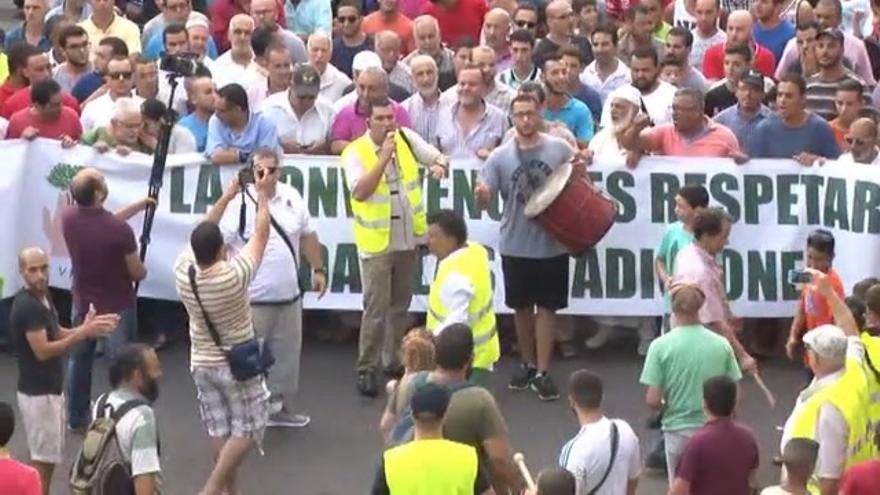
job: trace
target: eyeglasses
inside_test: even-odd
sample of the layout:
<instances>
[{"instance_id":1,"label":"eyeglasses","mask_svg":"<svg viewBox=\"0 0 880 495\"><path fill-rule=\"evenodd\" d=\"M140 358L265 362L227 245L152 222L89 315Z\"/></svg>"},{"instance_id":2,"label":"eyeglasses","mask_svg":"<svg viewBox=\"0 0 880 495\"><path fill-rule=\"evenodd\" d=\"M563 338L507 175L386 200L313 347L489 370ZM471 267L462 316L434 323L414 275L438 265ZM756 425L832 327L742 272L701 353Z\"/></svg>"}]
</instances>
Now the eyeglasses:
<instances>
[{"instance_id":1,"label":"eyeglasses","mask_svg":"<svg viewBox=\"0 0 880 495\"><path fill-rule=\"evenodd\" d=\"M117 72L113 73L108 73L108 77L111 79L117 80L130 79L132 76L132 72Z\"/></svg>"},{"instance_id":2,"label":"eyeglasses","mask_svg":"<svg viewBox=\"0 0 880 495\"><path fill-rule=\"evenodd\" d=\"M854 138L850 136L846 136L845 141L848 145L853 146L863 146L867 144L866 140L858 138Z\"/></svg>"},{"instance_id":3,"label":"eyeglasses","mask_svg":"<svg viewBox=\"0 0 880 495\"><path fill-rule=\"evenodd\" d=\"M515 23L519 28L528 29L536 28L537 24L536 22L524 21L516 21Z\"/></svg>"},{"instance_id":4,"label":"eyeglasses","mask_svg":"<svg viewBox=\"0 0 880 495\"><path fill-rule=\"evenodd\" d=\"M359 18L356 16L339 16L337 18L340 23L353 23L357 22Z\"/></svg>"}]
</instances>

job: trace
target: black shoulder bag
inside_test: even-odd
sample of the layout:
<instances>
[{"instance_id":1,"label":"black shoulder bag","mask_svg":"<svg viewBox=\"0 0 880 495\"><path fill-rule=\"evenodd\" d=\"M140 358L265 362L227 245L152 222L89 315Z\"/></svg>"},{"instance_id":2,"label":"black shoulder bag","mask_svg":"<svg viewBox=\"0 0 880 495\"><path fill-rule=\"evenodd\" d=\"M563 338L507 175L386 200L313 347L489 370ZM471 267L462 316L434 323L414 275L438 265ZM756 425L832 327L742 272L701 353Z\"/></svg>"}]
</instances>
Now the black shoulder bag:
<instances>
[{"instance_id":1,"label":"black shoulder bag","mask_svg":"<svg viewBox=\"0 0 880 495\"><path fill-rule=\"evenodd\" d=\"M611 426L611 434L610 438L611 444L611 452L607 467L600 481L587 495L595 495L598 491L605 483L614 465L619 444L619 434L617 426L614 420L609 419Z\"/></svg>"},{"instance_id":2,"label":"black shoulder bag","mask_svg":"<svg viewBox=\"0 0 880 495\"><path fill-rule=\"evenodd\" d=\"M224 354L234 378L238 381L245 381L260 375L268 373L269 368L274 364L275 360L268 345L260 340L254 337L246 341L227 348L222 345L219 333L209 317L201 300L196 282L196 271L195 266L191 264L188 270L189 281L195 298L200 307L205 324L215 344Z\"/></svg>"}]
</instances>

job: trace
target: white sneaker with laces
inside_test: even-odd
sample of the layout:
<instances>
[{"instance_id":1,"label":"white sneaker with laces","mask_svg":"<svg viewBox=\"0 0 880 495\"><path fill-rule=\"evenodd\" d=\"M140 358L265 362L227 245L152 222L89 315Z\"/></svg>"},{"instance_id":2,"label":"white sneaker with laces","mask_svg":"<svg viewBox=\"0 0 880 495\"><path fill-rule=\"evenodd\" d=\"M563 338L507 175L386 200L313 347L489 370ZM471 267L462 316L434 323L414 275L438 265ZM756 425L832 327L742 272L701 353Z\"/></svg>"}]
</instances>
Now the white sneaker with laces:
<instances>
[{"instance_id":1,"label":"white sneaker with laces","mask_svg":"<svg viewBox=\"0 0 880 495\"><path fill-rule=\"evenodd\" d=\"M266 426L270 427L305 428L310 422L310 416L299 414L290 414L283 410L270 415Z\"/></svg>"}]
</instances>

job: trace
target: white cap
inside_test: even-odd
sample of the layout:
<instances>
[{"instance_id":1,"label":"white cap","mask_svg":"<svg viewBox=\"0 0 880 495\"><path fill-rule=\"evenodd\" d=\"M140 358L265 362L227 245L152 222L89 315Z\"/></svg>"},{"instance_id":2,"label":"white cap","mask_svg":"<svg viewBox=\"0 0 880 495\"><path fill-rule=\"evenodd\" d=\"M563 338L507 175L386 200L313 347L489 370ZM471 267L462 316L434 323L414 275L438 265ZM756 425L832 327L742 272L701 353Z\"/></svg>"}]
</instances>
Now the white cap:
<instances>
[{"instance_id":1,"label":"white cap","mask_svg":"<svg viewBox=\"0 0 880 495\"><path fill-rule=\"evenodd\" d=\"M841 361L845 359L847 346L847 338L845 332L840 328L834 325L826 324L818 327L806 333L803 338L803 342L808 349L812 350L822 357L828 359Z\"/></svg>"},{"instance_id":2,"label":"white cap","mask_svg":"<svg viewBox=\"0 0 880 495\"><path fill-rule=\"evenodd\" d=\"M610 99L622 99L632 104L637 108L641 108L641 94L638 89L628 84L615 89L610 95Z\"/></svg>"},{"instance_id":3,"label":"white cap","mask_svg":"<svg viewBox=\"0 0 880 495\"><path fill-rule=\"evenodd\" d=\"M379 56L374 51L361 51L355 55L352 65L352 70L360 72L369 68L382 68L382 62Z\"/></svg>"},{"instance_id":4,"label":"white cap","mask_svg":"<svg viewBox=\"0 0 880 495\"><path fill-rule=\"evenodd\" d=\"M187 30L191 29L195 27L202 27L209 30L209 25L207 21L200 17L191 16L189 20L186 22L185 26Z\"/></svg>"}]
</instances>

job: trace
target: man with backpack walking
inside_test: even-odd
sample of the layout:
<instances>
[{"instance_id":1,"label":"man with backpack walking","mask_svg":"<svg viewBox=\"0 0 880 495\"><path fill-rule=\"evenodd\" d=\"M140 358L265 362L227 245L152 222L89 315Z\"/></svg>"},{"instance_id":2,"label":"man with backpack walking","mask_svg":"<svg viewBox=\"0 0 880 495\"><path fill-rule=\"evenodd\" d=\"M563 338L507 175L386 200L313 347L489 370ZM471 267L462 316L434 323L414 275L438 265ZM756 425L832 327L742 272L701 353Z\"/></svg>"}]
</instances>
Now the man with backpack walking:
<instances>
[{"instance_id":1,"label":"man with backpack walking","mask_svg":"<svg viewBox=\"0 0 880 495\"><path fill-rule=\"evenodd\" d=\"M157 423L152 405L158 396L158 381L162 374L158 357L152 348L143 344L128 344L119 350L109 368L109 380L113 390L99 397L94 408L94 420L87 431L79 454L71 471L71 492L75 495L108 495L120 493L132 493L136 495L153 495L161 492L161 472L159 458L159 443Z\"/></svg>"}]
</instances>

